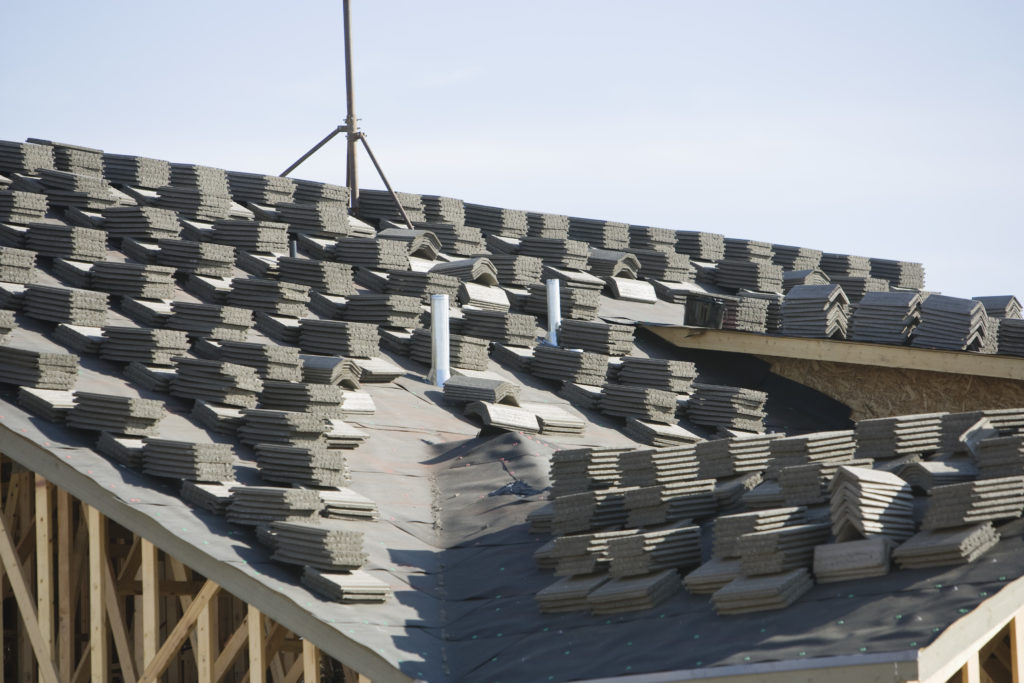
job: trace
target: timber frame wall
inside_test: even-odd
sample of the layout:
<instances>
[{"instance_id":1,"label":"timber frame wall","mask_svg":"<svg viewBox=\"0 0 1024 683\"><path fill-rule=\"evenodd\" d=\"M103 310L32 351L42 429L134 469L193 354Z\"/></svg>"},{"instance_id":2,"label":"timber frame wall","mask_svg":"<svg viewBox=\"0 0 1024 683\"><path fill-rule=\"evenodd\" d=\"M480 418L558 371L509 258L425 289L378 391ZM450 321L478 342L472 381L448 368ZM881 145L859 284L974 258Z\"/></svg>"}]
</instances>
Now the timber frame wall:
<instances>
[{"instance_id":1,"label":"timber frame wall","mask_svg":"<svg viewBox=\"0 0 1024 683\"><path fill-rule=\"evenodd\" d=\"M369 679L322 655L319 649L153 545L18 463L0 454L0 634L0 681L55 683L60 682L191 683L234 681L286 683L332 681L369 683Z\"/></svg>"}]
</instances>

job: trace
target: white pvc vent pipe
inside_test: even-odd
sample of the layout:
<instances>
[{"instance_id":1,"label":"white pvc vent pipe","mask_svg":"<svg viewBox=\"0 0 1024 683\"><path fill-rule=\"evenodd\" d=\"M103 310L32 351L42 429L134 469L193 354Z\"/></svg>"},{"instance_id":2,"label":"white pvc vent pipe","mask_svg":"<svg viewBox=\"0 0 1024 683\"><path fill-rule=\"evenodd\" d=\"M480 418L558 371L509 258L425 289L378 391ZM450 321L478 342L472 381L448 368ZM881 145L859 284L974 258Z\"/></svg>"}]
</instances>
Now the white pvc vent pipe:
<instances>
[{"instance_id":1,"label":"white pvc vent pipe","mask_svg":"<svg viewBox=\"0 0 1024 683\"><path fill-rule=\"evenodd\" d=\"M558 342L557 337L559 328L561 323L560 300L560 280L556 278L546 280L547 308L547 320L548 328L546 342L552 346L557 346Z\"/></svg>"},{"instance_id":2,"label":"white pvc vent pipe","mask_svg":"<svg viewBox=\"0 0 1024 683\"><path fill-rule=\"evenodd\" d=\"M429 379L435 386L442 387L450 377L450 344L449 321L449 308L448 295L442 294L432 294L431 300L432 365Z\"/></svg>"}]
</instances>

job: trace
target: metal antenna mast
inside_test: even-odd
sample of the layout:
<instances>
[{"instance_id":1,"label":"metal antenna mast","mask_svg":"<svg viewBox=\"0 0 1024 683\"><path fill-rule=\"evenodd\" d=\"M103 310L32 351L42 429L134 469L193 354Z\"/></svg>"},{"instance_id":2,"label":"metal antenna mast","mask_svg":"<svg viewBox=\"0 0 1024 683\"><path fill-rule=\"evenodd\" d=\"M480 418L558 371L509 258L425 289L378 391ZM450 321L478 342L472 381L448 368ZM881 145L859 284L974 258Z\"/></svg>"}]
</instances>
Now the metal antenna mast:
<instances>
[{"instance_id":1,"label":"metal antenna mast","mask_svg":"<svg viewBox=\"0 0 1024 683\"><path fill-rule=\"evenodd\" d=\"M338 126L280 174L281 177L287 176L320 149L340 133L345 132L347 137L346 184L350 191L351 210L358 212L359 196L357 160L357 142L361 142L408 228L413 229L412 223L397 197L367 141L365 134L359 130L355 113L355 107L352 66L350 0L343 0L346 95L347 114L344 125Z\"/></svg>"}]
</instances>

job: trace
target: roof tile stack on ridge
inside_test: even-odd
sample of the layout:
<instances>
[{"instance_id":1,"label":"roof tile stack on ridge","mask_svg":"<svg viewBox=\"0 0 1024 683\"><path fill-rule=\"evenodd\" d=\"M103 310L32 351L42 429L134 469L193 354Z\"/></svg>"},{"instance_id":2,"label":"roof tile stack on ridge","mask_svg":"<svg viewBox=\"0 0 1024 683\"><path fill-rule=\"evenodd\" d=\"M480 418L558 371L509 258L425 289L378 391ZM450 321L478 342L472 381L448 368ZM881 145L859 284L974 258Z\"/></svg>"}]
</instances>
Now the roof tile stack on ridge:
<instances>
[{"instance_id":1,"label":"roof tile stack on ridge","mask_svg":"<svg viewBox=\"0 0 1024 683\"><path fill-rule=\"evenodd\" d=\"M670 229L638 225L628 225L629 245L630 251L647 250L675 253L676 236L675 231Z\"/></svg>"},{"instance_id":2,"label":"roof tile stack on ridge","mask_svg":"<svg viewBox=\"0 0 1024 683\"><path fill-rule=\"evenodd\" d=\"M506 404L515 406L519 406L519 385L506 381L481 377L457 376L450 377L443 387L443 394L446 400L458 403L467 403L477 401Z\"/></svg>"},{"instance_id":3,"label":"roof tile stack on ridge","mask_svg":"<svg viewBox=\"0 0 1024 683\"><path fill-rule=\"evenodd\" d=\"M890 286L887 280L877 278L865 277L846 277L837 275L831 277L832 283L841 286L851 303L856 304L860 302L864 296L870 293L878 293L890 291Z\"/></svg>"},{"instance_id":4,"label":"roof tile stack on ridge","mask_svg":"<svg viewBox=\"0 0 1024 683\"><path fill-rule=\"evenodd\" d=\"M725 258L725 240L724 235L708 232L684 230L676 230L675 251L689 255L693 259L711 262L716 262Z\"/></svg>"},{"instance_id":5,"label":"roof tile stack on ridge","mask_svg":"<svg viewBox=\"0 0 1024 683\"><path fill-rule=\"evenodd\" d=\"M529 227L527 212L466 202L464 203L465 223L470 226L476 227L485 235L498 235L511 238L520 238L526 235Z\"/></svg>"},{"instance_id":6,"label":"roof tile stack on ridge","mask_svg":"<svg viewBox=\"0 0 1024 683\"><path fill-rule=\"evenodd\" d=\"M359 193L358 216L370 221L384 219L399 221L403 220L401 212L388 191L384 190L360 189ZM395 195L411 221L426 221L425 208L421 195L396 191Z\"/></svg>"},{"instance_id":7,"label":"roof tile stack on ridge","mask_svg":"<svg viewBox=\"0 0 1024 683\"><path fill-rule=\"evenodd\" d=\"M275 443L259 443L254 446L257 456L257 464L261 478L270 483L294 486L327 487L345 487L350 482L351 476L346 457L340 451L328 449L325 444L303 445L297 446Z\"/></svg>"},{"instance_id":8,"label":"roof tile stack on ridge","mask_svg":"<svg viewBox=\"0 0 1024 683\"><path fill-rule=\"evenodd\" d=\"M145 365L168 366L173 365L177 357L189 350L189 342L186 332L178 330L155 329L126 326L105 326L103 329L104 341L100 349L100 358L125 363L137 362Z\"/></svg>"},{"instance_id":9,"label":"roof tile stack on ridge","mask_svg":"<svg viewBox=\"0 0 1024 683\"><path fill-rule=\"evenodd\" d=\"M299 346L305 353L336 354L347 357L364 358L371 358L379 355L380 337L377 326L370 323L308 319L299 321Z\"/></svg>"},{"instance_id":10,"label":"roof tile stack on ridge","mask_svg":"<svg viewBox=\"0 0 1024 683\"><path fill-rule=\"evenodd\" d=\"M1020 301L1014 295L997 295L993 296L978 296L972 297L972 300L979 301L984 305L986 313L990 318L1011 319L1018 319L1022 318L1022 307Z\"/></svg>"},{"instance_id":11,"label":"roof tile stack on ridge","mask_svg":"<svg viewBox=\"0 0 1024 683\"><path fill-rule=\"evenodd\" d=\"M444 222L414 222L414 227L432 232L440 240L444 252L457 255L468 256L486 250L486 243L483 234L479 229L467 225Z\"/></svg>"},{"instance_id":12,"label":"roof tile stack on ridge","mask_svg":"<svg viewBox=\"0 0 1024 683\"><path fill-rule=\"evenodd\" d=\"M819 267L823 254L820 250L802 247L778 244L772 244L772 261L788 271L813 270Z\"/></svg>"},{"instance_id":13,"label":"roof tile stack on ridge","mask_svg":"<svg viewBox=\"0 0 1024 683\"><path fill-rule=\"evenodd\" d=\"M857 442L856 458L861 459L892 459L907 455L926 454L937 450L942 446L941 434L943 413L922 414L860 420L856 424L854 430Z\"/></svg>"},{"instance_id":14,"label":"roof tile stack on ridge","mask_svg":"<svg viewBox=\"0 0 1024 683\"><path fill-rule=\"evenodd\" d=\"M730 386L694 383L695 390L686 407L686 413L690 420L696 424L704 426L739 430L749 432L761 433L765 431L764 422L765 415L764 408L768 394L760 391Z\"/></svg>"},{"instance_id":15,"label":"roof tile stack on ridge","mask_svg":"<svg viewBox=\"0 0 1024 683\"><path fill-rule=\"evenodd\" d=\"M591 274L599 278L614 277L636 278L640 272L641 264L637 257L633 254L625 252L591 248L588 258L588 269Z\"/></svg>"},{"instance_id":16,"label":"roof tile stack on ridge","mask_svg":"<svg viewBox=\"0 0 1024 683\"><path fill-rule=\"evenodd\" d=\"M189 358L180 356L175 358L177 375L170 383L170 393L177 397L246 408L254 408L258 402L258 396L262 389L262 381L254 368L221 361Z\"/></svg>"},{"instance_id":17,"label":"roof tile stack on ridge","mask_svg":"<svg viewBox=\"0 0 1024 683\"><path fill-rule=\"evenodd\" d=\"M438 195L421 195L421 200L424 206L425 221L458 225L466 225L464 200Z\"/></svg>"},{"instance_id":18,"label":"roof tile stack on ridge","mask_svg":"<svg viewBox=\"0 0 1024 683\"><path fill-rule=\"evenodd\" d=\"M1000 354L1016 356L1024 356L1024 321L1016 318L1005 318L999 321L998 342L998 351Z\"/></svg>"},{"instance_id":19,"label":"roof tile stack on ridge","mask_svg":"<svg viewBox=\"0 0 1024 683\"><path fill-rule=\"evenodd\" d=\"M620 455L631 449L620 447L583 447L556 450L552 455L549 467L549 475L552 482L551 496L553 500L566 495L585 492L594 488L617 487L620 482Z\"/></svg>"},{"instance_id":20,"label":"roof tile stack on ridge","mask_svg":"<svg viewBox=\"0 0 1024 683\"><path fill-rule=\"evenodd\" d=\"M528 236L522 239L519 246L519 254L540 258L544 264L558 268L564 268L578 270L586 270L590 246L585 242L573 239L564 239L533 237Z\"/></svg>"},{"instance_id":21,"label":"roof tile stack on ridge","mask_svg":"<svg viewBox=\"0 0 1024 683\"><path fill-rule=\"evenodd\" d=\"M160 420L167 414L162 401L111 395L91 392L74 391L75 405L68 413L65 421L67 425L81 429L96 431L106 431L124 435L145 436L156 434Z\"/></svg>"},{"instance_id":22,"label":"roof tile stack on ridge","mask_svg":"<svg viewBox=\"0 0 1024 683\"><path fill-rule=\"evenodd\" d=\"M520 287L540 281L542 275L543 263L541 259L532 256L511 254L489 254L487 257L496 268L499 284L507 286L515 286Z\"/></svg>"},{"instance_id":23,"label":"roof tile stack on ridge","mask_svg":"<svg viewBox=\"0 0 1024 683\"><path fill-rule=\"evenodd\" d=\"M742 295L737 296L723 295L715 295L724 303L723 329L732 329L763 334L768 331L768 319L769 301L756 296ZM755 292L754 295L774 296L778 297L780 295Z\"/></svg>"},{"instance_id":24,"label":"roof tile stack on ridge","mask_svg":"<svg viewBox=\"0 0 1024 683\"><path fill-rule=\"evenodd\" d=\"M348 206L347 201L328 201L306 202L278 201L275 205L277 220L289 224L289 232L328 237L350 235L353 231L349 221Z\"/></svg>"},{"instance_id":25,"label":"roof tile stack on ridge","mask_svg":"<svg viewBox=\"0 0 1024 683\"><path fill-rule=\"evenodd\" d=\"M0 141L0 173L13 173L34 175L41 169L56 169L53 146L37 144L29 142L22 143L9 141Z\"/></svg>"},{"instance_id":26,"label":"roof tile stack on ridge","mask_svg":"<svg viewBox=\"0 0 1024 683\"><path fill-rule=\"evenodd\" d=\"M295 184L293 180L286 177L265 175L254 173L231 171L227 173L229 191L234 201L241 203L248 202L273 205L279 202L291 202L295 191Z\"/></svg>"},{"instance_id":27,"label":"roof tile stack on ridge","mask_svg":"<svg viewBox=\"0 0 1024 683\"><path fill-rule=\"evenodd\" d=\"M862 467L840 466L830 484L830 515L833 536L842 541L881 535L898 542L905 540L915 533L914 504L910 484L894 474Z\"/></svg>"},{"instance_id":28,"label":"roof tile stack on ridge","mask_svg":"<svg viewBox=\"0 0 1024 683\"><path fill-rule=\"evenodd\" d=\"M428 230L410 229L404 227L400 228L389 228L381 230L376 234L378 240L393 241L405 244L409 256L423 259L427 261L436 261L443 247L440 241L434 233Z\"/></svg>"},{"instance_id":29,"label":"roof tile stack on ridge","mask_svg":"<svg viewBox=\"0 0 1024 683\"><path fill-rule=\"evenodd\" d=\"M103 152L99 149L36 138L28 138L26 142L36 144L52 146L54 158L54 167L58 170L79 174L97 176L102 175L103 165Z\"/></svg>"},{"instance_id":30,"label":"roof tile stack on ridge","mask_svg":"<svg viewBox=\"0 0 1024 683\"><path fill-rule=\"evenodd\" d=\"M279 222L236 219L219 219L213 223L213 227L209 236L209 241L253 252L277 252L284 253L288 252L288 224Z\"/></svg>"},{"instance_id":31,"label":"roof tile stack on ridge","mask_svg":"<svg viewBox=\"0 0 1024 683\"><path fill-rule=\"evenodd\" d=\"M527 230L526 236L556 239L567 239L569 235L569 217L564 215L536 212L526 212Z\"/></svg>"},{"instance_id":32,"label":"roof tile stack on ridge","mask_svg":"<svg viewBox=\"0 0 1024 683\"><path fill-rule=\"evenodd\" d=\"M153 158L122 154L104 153L102 159L103 175L110 183L153 189L171 184L171 164L167 161Z\"/></svg>"},{"instance_id":33,"label":"roof tile stack on ridge","mask_svg":"<svg viewBox=\"0 0 1024 683\"><path fill-rule=\"evenodd\" d=\"M25 288L22 311L31 318L54 322L93 327L99 327L104 324L108 310L108 297L106 293L87 290L37 284L28 284Z\"/></svg>"},{"instance_id":34,"label":"roof tile stack on ridge","mask_svg":"<svg viewBox=\"0 0 1024 683\"><path fill-rule=\"evenodd\" d=\"M72 390L77 378L80 360L77 355L42 351L35 348L25 348L19 345L6 344L0 346L0 383L54 390Z\"/></svg>"},{"instance_id":35,"label":"roof tile stack on ridge","mask_svg":"<svg viewBox=\"0 0 1024 683\"><path fill-rule=\"evenodd\" d=\"M870 277L887 280L892 287L907 289L922 290L925 286L925 273L924 266L920 263L900 261L877 258L870 258Z\"/></svg>"},{"instance_id":36,"label":"roof tile stack on ridge","mask_svg":"<svg viewBox=\"0 0 1024 683\"><path fill-rule=\"evenodd\" d=\"M338 356L301 354L303 378L303 382L314 384L325 384L333 386L343 386L350 389L360 389L360 369L351 358L345 358Z\"/></svg>"},{"instance_id":37,"label":"roof tile stack on ridge","mask_svg":"<svg viewBox=\"0 0 1024 683\"><path fill-rule=\"evenodd\" d=\"M693 282L696 277L696 271L687 255L659 250L640 250L634 249L629 253L635 257L641 266L639 276L648 280L653 279L671 282Z\"/></svg>"},{"instance_id":38,"label":"roof tile stack on ridge","mask_svg":"<svg viewBox=\"0 0 1024 683\"><path fill-rule=\"evenodd\" d=\"M264 486L236 486L231 488L231 500L226 509L227 520L236 524L251 526L280 521L299 522L315 521L318 517L322 504L316 491L310 490Z\"/></svg>"},{"instance_id":39,"label":"roof tile stack on ridge","mask_svg":"<svg viewBox=\"0 0 1024 683\"><path fill-rule=\"evenodd\" d=\"M820 269L831 278L840 277L871 277L870 259L866 257L835 253L823 253L821 260Z\"/></svg>"},{"instance_id":40,"label":"roof tile stack on ridge","mask_svg":"<svg viewBox=\"0 0 1024 683\"><path fill-rule=\"evenodd\" d=\"M801 285L822 285L829 284L831 280L828 275L819 269L805 270L784 271L783 276L783 292L788 293L793 287Z\"/></svg>"},{"instance_id":41,"label":"roof tile stack on ridge","mask_svg":"<svg viewBox=\"0 0 1024 683\"><path fill-rule=\"evenodd\" d=\"M774 255L771 244L762 241L725 237L724 242L724 259L763 262L771 262Z\"/></svg>"},{"instance_id":42,"label":"roof tile stack on ridge","mask_svg":"<svg viewBox=\"0 0 1024 683\"><path fill-rule=\"evenodd\" d=\"M354 237L342 237L337 239L331 253L332 260L364 268L383 271L398 270L407 270L410 266L408 248L405 243L393 240L379 240L374 238Z\"/></svg>"},{"instance_id":43,"label":"roof tile stack on ridge","mask_svg":"<svg viewBox=\"0 0 1024 683\"><path fill-rule=\"evenodd\" d=\"M699 476L699 467L694 446L688 444L667 448L649 448L631 449L619 452L617 458L618 479L623 486L630 487L637 486L646 487L675 482L697 480Z\"/></svg>"},{"instance_id":44,"label":"roof tile stack on ridge","mask_svg":"<svg viewBox=\"0 0 1024 683\"><path fill-rule=\"evenodd\" d=\"M767 260L750 260L731 258L727 258L718 262L715 272L714 281L716 285L735 291L742 289L765 292L783 292L783 269Z\"/></svg>"},{"instance_id":45,"label":"roof tile stack on ridge","mask_svg":"<svg viewBox=\"0 0 1024 683\"><path fill-rule=\"evenodd\" d=\"M432 266L430 272L443 274L451 276L462 282L475 282L483 285L494 286L499 284L497 268L488 257L472 257L474 258L463 259L447 262L442 262Z\"/></svg>"},{"instance_id":46,"label":"roof tile stack on ridge","mask_svg":"<svg viewBox=\"0 0 1024 683\"><path fill-rule=\"evenodd\" d=\"M104 261L107 257L106 244L106 233L102 230L44 222L30 223L25 233L24 247L35 251L44 256L90 262Z\"/></svg>"},{"instance_id":47,"label":"roof tile stack on ridge","mask_svg":"<svg viewBox=\"0 0 1024 683\"><path fill-rule=\"evenodd\" d=\"M350 199L349 187L317 181L302 179L293 179L295 185L294 198L295 202L304 202L335 201L348 204Z\"/></svg>"},{"instance_id":48,"label":"roof tile stack on ridge","mask_svg":"<svg viewBox=\"0 0 1024 683\"><path fill-rule=\"evenodd\" d=\"M415 297L419 298L422 303L426 304L430 302L430 297L435 294L443 294L448 296L450 302L455 300L459 291L459 281L455 276L433 272L422 272L407 270L392 270L388 272L386 285L383 293Z\"/></svg>"},{"instance_id":49,"label":"roof tile stack on ridge","mask_svg":"<svg viewBox=\"0 0 1024 683\"><path fill-rule=\"evenodd\" d=\"M244 308L211 304L174 301L170 304L172 312L166 323L166 329L186 331L190 338L206 338L216 340L245 341L249 330L254 325L252 310Z\"/></svg>"},{"instance_id":50,"label":"roof tile stack on ridge","mask_svg":"<svg viewBox=\"0 0 1024 683\"><path fill-rule=\"evenodd\" d=\"M853 310L848 338L855 341L903 345L907 343L910 336L920 320L921 297L917 292L890 291L892 292L868 292Z\"/></svg>"},{"instance_id":51,"label":"roof tile stack on ridge","mask_svg":"<svg viewBox=\"0 0 1024 683\"><path fill-rule=\"evenodd\" d=\"M29 192L13 190L0 190L0 222L23 225L42 220L49 209L49 205L46 195Z\"/></svg>"},{"instance_id":52,"label":"roof tile stack on ridge","mask_svg":"<svg viewBox=\"0 0 1024 683\"><path fill-rule=\"evenodd\" d=\"M214 483L233 480L236 457L231 444L213 443L201 443L146 437L142 450L142 471L153 476L172 479L210 483Z\"/></svg>"},{"instance_id":53,"label":"roof tile stack on ridge","mask_svg":"<svg viewBox=\"0 0 1024 683\"><path fill-rule=\"evenodd\" d=\"M789 290L782 303L782 324L781 333L786 336L794 336L831 339L835 338L844 339L847 335L849 311L849 301L841 287L834 284L827 285L800 285Z\"/></svg>"},{"instance_id":54,"label":"roof tile stack on ridge","mask_svg":"<svg viewBox=\"0 0 1024 683\"><path fill-rule=\"evenodd\" d=\"M164 238L177 238L182 230L176 212L152 206L116 206L105 209L102 214L102 221L99 225L110 237L120 239L128 238L156 240Z\"/></svg>"},{"instance_id":55,"label":"roof tile stack on ridge","mask_svg":"<svg viewBox=\"0 0 1024 683\"><path fill-rule=\"evenodd\" d=\"M629 247L629 229L626 223L611 221L573 217L569 217L569 239L579 241L595 247L616 250L623 250Z\"/></svg>"},{"instance_id":56,"label":"roof tile stack on ridge","mask_svg":"<svg viewBox=\"0 0 1024 683\"><path fill-rule=\"evenodd\" d=\"M175 292L174 271L171 267L102 261L94 264L90 272L90 284L91 288L120 296L153 299L172 299Z\"/></svg>"}]
</instances>

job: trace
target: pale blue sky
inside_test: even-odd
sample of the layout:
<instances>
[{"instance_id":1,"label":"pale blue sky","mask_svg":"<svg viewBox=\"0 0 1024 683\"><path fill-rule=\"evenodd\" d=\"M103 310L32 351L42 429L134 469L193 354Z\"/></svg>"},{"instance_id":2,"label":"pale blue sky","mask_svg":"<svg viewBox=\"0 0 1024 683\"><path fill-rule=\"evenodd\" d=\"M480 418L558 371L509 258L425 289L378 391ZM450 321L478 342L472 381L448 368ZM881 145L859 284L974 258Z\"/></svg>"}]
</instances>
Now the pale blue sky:
<instances>
[{"instance_id":1,"label":"pale blue sky","mask_svg":"<svg viewBox=\"0 0 1024 683\"><path fill-rule=\"evenodd\" d=\"M473 1L354 0L357 111L374 148L397 189L453 196L476 202L723 234L864 255L924 261L930 288L954 295L1024 293L1018 245L1024 209L1024 2L974 0L660 1L553 0ZM0 139L48 138L128 153L276 174L344 119L341 0L52 1L4 3L0 8ZM344 182L344 146L340 138L297 172L297 176ZM380 187L364 158L361 175L368 186Z\"/></svg>"}]
</instances>

